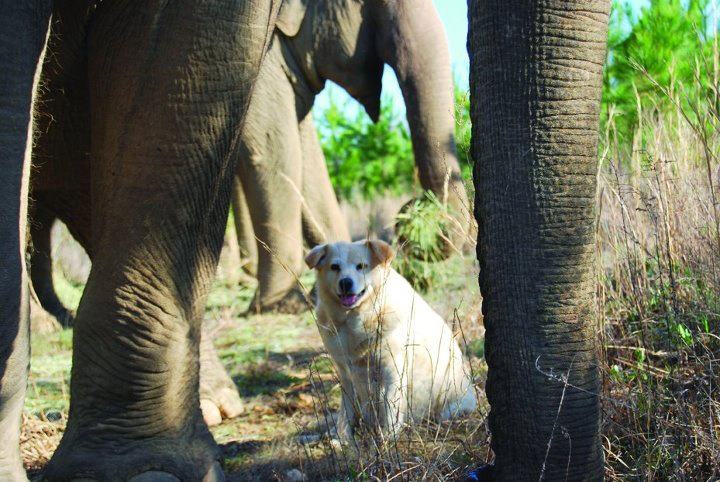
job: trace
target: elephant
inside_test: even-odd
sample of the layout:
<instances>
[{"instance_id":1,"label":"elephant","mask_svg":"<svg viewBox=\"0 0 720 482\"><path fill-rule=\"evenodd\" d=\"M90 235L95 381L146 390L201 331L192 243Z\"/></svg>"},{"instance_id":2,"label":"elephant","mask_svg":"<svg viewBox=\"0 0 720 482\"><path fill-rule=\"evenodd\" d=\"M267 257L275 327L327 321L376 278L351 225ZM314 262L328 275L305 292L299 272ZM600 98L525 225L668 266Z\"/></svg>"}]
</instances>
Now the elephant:
<instances>
[{"instance_id":1,"label":"elephant","mask_svg":"<svg viewBox=\"0 0 720 482\"><path fill-rule=\"evenodd\" d=\"M92 169L77 169L73 183L89 183L74 193L91 198L91 235L95 261L76 318L69 426L45 473L46 479L162 480L216 480L221 477L215 445L199 415L198 380L199 311L218 256L234 171L232 151L273 26L277 5L264 2L131 2L105 0L91 12L93 28L86 37L91 132L88 155L73 160L91 163ZM469 0L469 37L475 200L488 374L487 389L495 466L484 472L496 480L600 480L604 474L600 433L599 379L593 309L593 264L599 100L610 2ZM0 19L0 169L0 376L0 479L24 480L17 444L28 367L27 270L24 262L29 161L34 129L31 113L35 105L40 65L52 9L50 2L39 0L6 4ZM385 5L392 17L416 3L367 0Z\"/></svg>"},{"instance_id":2,"label":"elephant","mask_svg":"<svg viewBox=\"0 0 720 482\"><path fill-rule=\"evenodd\" d=\"M602 69L605 58L610 0L577 1L540 0L536 2L497 0L468 0L472 150L474 162L475 213L479 228L478 237L479 280L486 333L485 350L488 369L486 392L490 407L489 422L495 466L481 471L499 481L534 480L603 480L603 452L600 437L600 379L598 357L594 267L596 211L595 206Z\"/></svg>"},{"instance_id":3,"label":"elephant","mask_svg":"<svg viewBox=\"0 0 720 482\"><path fill-rule=\"evenodd\" d=\"M361 103L373 121L379 117L382 71L386 63L396 72L405 99L416 164L422 188L436 192L439 199L446 199L453 209L461 229L455 239L463 240L469 228L470 215L468 200L456 155L454 135L454 103L449 51L444 29L431 0L414 0L396 8L391 16L387 14L388 2L380 0L284 0L283 7L292 13L277 24L270 50L262 66L257 87L252 97L238 152L239 158L232 203L241 256L247 262L248 272L258 277L258 289L251 308L256 311L278 310L289 311L306 305L293 289L303 268L303 239L310 247L332 241L349 241L350 235L334 194L311 112L315 98L328 80L335 82Z\"/></svg>"},{"instance_id":4,"label":"elephant","mask_svg":"<svg viewBox=\"0 0 720 482\"><path fill-rule=\"evenodd\" d=\"M91 232L90 210L92 205L88 190L82 186L78 172L89 171L87 152L89 140L89 111L87 107L87 87L78 70L83 68L82 60L72 57L79 55L68 42L58 42L57 39L73 39L77 34L72 23L62 21L72 8L58 5L56 12L56 20L50 30L49 48L54 55L45 59L41 73L43 88L38 94L38 103L44 107L37 121L37 127L41 134L37 136L33 153L30 180L31 201L29 206L31 250L30 279L41 306L65 327L71 326L75 315L64 306L55 293L52 277L52 261L50 245L50 230L55 219L61 219L69 228L73 236L81 245L94 263L97 253ZM200 404L205 421L210 425L220 423L223 417L232 418L242 413L242 405L236 386L221 364L208 331L203 328L200 346ZM70 4L76 9L80 2Z\"/></svg>"},{"instance_id":5,"label":"elephant","mask_svg":"<svg viewBox=\"0 0 720 482\"><path fill-rule=\"evenodd\" d=\"M199 388L201 314L218 259L229 206L237 141L256 78L280 9L280 2L215 0L164 2L32 0L4 3L0 24L0 277L0 434L0 480L26 480L18 445L29 358L27 267L25 263L30 157L37 158L57 202L49 203L88 249L94 263L74 323L69 419L61 441L42 475L48 480L222 480L218 448L201 415Z\"/></svg>"},{"instance_id":6,"label":"elephant","mask_svg":"<svg viewBox=\"0 0 720 482\"><path fill-rule=\"evenodd\" d=\"M51 229L56 217L53 210L49 209L53 202L62 199L62 194L51 190L46 190L44 183L49 182L46 176L40 175L42 181L32 178L43 171L36 166L30 180L31 192L35 191L36 195L29 207L31 223L29 231L32 245L29 272L31 282L40 306L30 309L40 309L52 316L49 318L31 319L31 330L43 329L47 331L54 331L58 326L67 328L72 326L75 314L60 301L54 289L52 277ZM243 406L237 389L232 379L224 369L212 342L212 333L203 326L200 345L200 405L204 420L210 426L217 425L225 418L233 418L242 412ZM78 210L66 205L60 213L66 219L71 219ZM39 97L40 100L51 98L56 92L49 86ZM41 136L40 141L35 148L40 151L48 145L47 140ZM88 239L80 238L86 252L91 253L92 249ZM49 128L47 133L54 132ZM77 223L69 225L77 227Z\"/></svg>"},{"instance_id":7,"label":"elephant","mask_svg":"<svg viewBox=\"0 0 720 482\"><path fill-rule=\"evenodd\" d=\"M17 445L18 427L27 377L28 356L26 240L30 154L36 162L41 181L34 204L53 207L94 261L75 321L70 413L66 431L44 474L50 480L76 477L116 480L160 477L156 471L185 480L219 477L216 447L199 412L200 314L220 249L241 132L254 84L272 37L277 10L278 25L296 28L298 39L313 35L295 13L307 7L302 3L247 1L155 2L36 0L5 7L2 22L2 130L2 236L0 240L0 293L3 297L0 344L0 423L6 442L0 449L0 479L24 479ZM408 56L407 44L386 42L370 58L381 57L395 66L405 91L422 99L408 109L420 144L418 163L427 163L428 153L451 142L447 131L427 122L427 115L444 93L424 99L419 94L427 79L408 68L420 59L429 70L435 60ZM400 3L368 0L361 8L371 8L383 26L378 37L393 37L389 24L405 31L427 27L422 18L405 19ZM356 82L350 92L371 108L379 90L380 61L373 85ZM445 182L447 169L435 174L431 167L420 171L425 184ZM349 51L344 60L352 64L356 57Z\"/></svg>"},{"instance_id":8,"label":"elephant","mask_svg":"<svg viewBox=\"0 0 720 482\"><path fill-rule=\"evenodd\" d=\"M232 193L232 205L241 258L248 272L259 280L251 311L299 311L307 307L303 294L294 288L303 269L303 240L309 247L332 241L350 241L350 235L333 190L311 112L315 98L328 80L337 83L359 101L373 120L379 117L382 70L385 63L392 66L397 74L405 98L416 163L422 187L435 192L439 199L447 199L458 219L454 241L462 243L469 228L469 205L455 150L451 68L445 32L431 0L414 0L405 13L393 16L382 14L387 5L378 0L360 2L353 0L283 0L284 15L276 26L268 53L262 65L237 150L237 170ZM62 322L71 318L53 291L46 244L51 222L33 224L33 239L37 239L32 260L32 280L42 306ZM431 45L433 56L422 55Z\"/></svg>"},{"instance_id":9,"label":"elephant","mask_svg":"<svg viewBox=\"0 0 720 482\"><path fill-rule=\"evenodd\" d=\"M389 18L386 25L399 25L397 36L379 35L382 2L357 2L353 0L284 0L282 18L277 24L255 86L237 148L236 173L232 194L235 224L243 257L255 261L253 273L258 279L258 291L251 305L251 311L297 311L307 306L301 292L293 289L303 268L303 239L311 246L334 240L351 239L330 181L311 112L314 100L328 79L336 82L357 98L375 121L379 115L382 68L386 62L395 68L408 101L408 117L422 186L448 198L463 219L469 217L467 197L461 178L454 145L453 99L449 55L444 31L431 0L418 0L416 6L404 17ZM45 134L35 149L30 183L32 195L30 232L33 246L30 267L31 280L41 306L65 326L72 325L73 315L59 300L53 287L49 231L55 218L60 216L93 260L87 195L87 191L68 184L68 173L76 174L69 160L88 150L87 133L59 126L63 113L50 112L39 119L39 130ZM60 65L71 63L56 58L66 53L57 51L49 66L41 101L51 109L73 111L68 126L87 124L86 113L78 106L84 104L84 93L53 85ZM229 416L240 412L239 398L230 394L233 385L225 374L205 373L201 380L212 380L225 396L212 395L221 412ZM438 49L430 65L427 59L412 60L426 42ZM211 352L200 359L217 358L210 343L201 345ZM408 51L396 53L394 45L405 45ZM422 31L424 43L410 41ZM206 402L213 391L203 388ZM216 412L205 402L206 412ZM55 35L69 37L64 31Z\"/></svg>"}]
</instances>

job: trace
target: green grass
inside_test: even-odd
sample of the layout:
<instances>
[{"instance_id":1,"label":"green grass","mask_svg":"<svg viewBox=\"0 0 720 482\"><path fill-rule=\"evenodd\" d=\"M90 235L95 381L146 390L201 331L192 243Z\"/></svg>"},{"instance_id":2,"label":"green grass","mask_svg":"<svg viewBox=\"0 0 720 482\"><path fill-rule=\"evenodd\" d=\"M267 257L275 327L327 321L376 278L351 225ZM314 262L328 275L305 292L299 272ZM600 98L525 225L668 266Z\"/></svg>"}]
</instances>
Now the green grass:
<instances>
[{"instance_id":1,"label":"green grass","mask_svg":"<svg viewBox=\"0 0 720 482\"><path fill-rule=\"evenodd\" d=\"M26 399L26 411L34 416L41 418L52 412L67 413L69 401L69 385L71 362L72 330L62 330L62 331L45 335L32 337L31 347L32 359L32 366Z\"/></svg>"}]
</instances>

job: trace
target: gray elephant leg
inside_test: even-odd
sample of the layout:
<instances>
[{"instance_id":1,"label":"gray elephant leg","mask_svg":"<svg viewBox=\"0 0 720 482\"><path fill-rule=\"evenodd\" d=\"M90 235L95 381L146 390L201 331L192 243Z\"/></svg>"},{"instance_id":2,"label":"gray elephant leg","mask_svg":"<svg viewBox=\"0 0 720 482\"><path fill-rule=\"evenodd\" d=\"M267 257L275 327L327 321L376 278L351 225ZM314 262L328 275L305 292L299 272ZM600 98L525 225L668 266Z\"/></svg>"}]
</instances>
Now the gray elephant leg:
<instances>
[{"instance_id":1,"label":"gray elephant leg","mask_svg":"<svg viewBox=\"0 0 720 482\"><path fill-rule=\"evenodd\" d=\"M302 271L302 232L301 223L302 159L293 91L280 64L279 45L275 41L263 64L248 112L248 119L243 130L238 170L243 186L257 239L258 263L257 271L258 287L250 310L257 311L295 311L306 307L296 290L297 278Z\"/></svg>"},{"instance_id":2,"label":"gray elephant leg","mask_svg":"<svg viewBox=\"0 0 720 482\"><path fill-rule=\"evenodd\" d=\"M0 446L0 481L26 481L19 450L19 435L22 411L25 395L29 362L28 288L25 263L28 178L30 168L29 147L32 136L30 125L34 91L37 84L36 74L45 42L50 14L50 2L43 1L5 2L0 20L0 173L0 278L0 366L0 432L2 439Z\"/></svg>"},{"instance_id":3,"label":"gray elephant leg","mask_svg":"<svg viewBox=\"0 0 720 482\"><path fill-rule=\"evenodd\" d=\"M64 306L57 296L53 283L52 272L51 231L55 218L51 213L39 206L34 210L30 226L31 243L30 276L36 294L42 308L55 318L64 327L71 326L74 317L73 313Z\"/></svg>"},{"instance_id":4,"label":"gray elephant leg","mask_svg":"<svg viewBox=\"0 0 720 482\"><path fill-rule=\"evenodd\" d=\"M82 42L85 29L81 19L87 12L80 3L58 5L48 47L54 54L47 58L43 67L43 88L39 94L39 101L43 108L43 115L38 121L38 133L35 137L35 149L33 153L33 169L30 182L33 195L31 233L33 244L31 264L31 280L42 306L60 319L72 319L58 299L52 286L52 264L50 256L50 229L55 216L59 216L89 255L93 258L91 238L91 207L88 151L90 142L88 88L84 78L86 59ZM241 411L241 402L235 386L220 363L211 343L204 343L201 352L201 375L200 390L203 395L203 413L220 414L226 418L235 416Z\"/></svg>"},{"instance_id":5,"label":"gray elephant leg","mask_svg":"<svg viewBox=\"0 0 720 482\"><path fill-rule=\"evenodd\" d=\"M302 220L304 239L310 247L329 242L342 241L351 241L347 223L341 211L331 183L321 146L319 142L316 128L310 112L299 122L299 129L302 152L303 166L303 199Z\"/></svg>"},{"instance_id":6,"label":"gray elephant leg","mask_svg":"<svg viewBox=\"0 0 720 482\"><path fill-rule=\"evenodd\" d=\"M232 200L232 208L234 224L238 243L239 253L243 271L251 276L256 276L257 272L258 256L257 243L247 202L239 176L233 181Z\"/></svg>"},{"instance_id":7,"label":"gray elephant leg","mask_svg":"<svg viewBox=\"0 0 720 482\"><path fill-rule=\"evenodd\" d=\"M88 40L88 69L92 126L92 223L93 265L75 321L70 413L65 434L46 469L45 478L61 481L75 477L103 480L202 480L206 475L218 478L218 450L202 418L199 403L199 362L200 322L206 296L217 263L227 216L234 165L232 153L274 18L274 6L263 0L200 2L186 0L177 2L102 2L95 12Z\"/></svg>"},{"instance_id":8,"label":"gray elephant leg","mask_svg":"<svg viewBox=\"0 0 720 482\"><path fill-rule=\"evenodd\" d=\"M491 409L489 419L496 461L494 480L598 481L603 479L603 452L600 436L600 390L595 303L595 209L600 99L610 1L570 2L552 0L529 2L471 0L469 4L473 157L475 161L476 211L479 227L478 251L488 367L486 390Z\"/></svg>"}]
</instances>

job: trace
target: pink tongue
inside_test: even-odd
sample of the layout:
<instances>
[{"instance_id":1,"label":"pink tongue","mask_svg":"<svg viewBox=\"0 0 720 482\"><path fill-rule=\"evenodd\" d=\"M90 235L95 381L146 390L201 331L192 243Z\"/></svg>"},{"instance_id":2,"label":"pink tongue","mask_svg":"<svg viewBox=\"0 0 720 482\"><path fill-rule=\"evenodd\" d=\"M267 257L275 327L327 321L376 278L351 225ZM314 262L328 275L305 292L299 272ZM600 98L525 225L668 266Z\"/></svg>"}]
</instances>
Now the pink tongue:
<instances>
[{"instance_id":1,"label":"pink tongue","mask_svg":"<svg viewBox=\"0 0 720 482\"><path fill-rule=\"evenodd\" d=\"M352 305L357 301L358 297L357 295L341 295L340 298L341 304L342 304L347 307Z\"/></svg>"}]
</instances>

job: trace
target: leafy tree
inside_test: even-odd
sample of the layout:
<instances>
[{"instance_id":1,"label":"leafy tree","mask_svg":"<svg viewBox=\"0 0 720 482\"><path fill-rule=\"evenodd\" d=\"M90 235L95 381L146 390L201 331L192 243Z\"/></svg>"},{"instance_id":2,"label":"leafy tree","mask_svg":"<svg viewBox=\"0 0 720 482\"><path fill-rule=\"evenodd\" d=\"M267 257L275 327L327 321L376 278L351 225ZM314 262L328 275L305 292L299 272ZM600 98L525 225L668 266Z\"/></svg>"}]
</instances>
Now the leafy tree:
<instances>
[{"instance_id":1,"label":"leafy tree","mask_svg":"<svg viewBox=\"0 0 720 482\"><path fill-rule=\"evenodd\" d=\"M658 95L662 89L683 89L682 96L692 95L689 91L708 81L702 66L698 69L702 51L710 46L707 36L708 28L708 0L651 0L650 4L637 12L632 9L629 2L616 0L613 5L610 22L608 42L608 59L604 73L603 98L603 114L606 119L610 108L614 106L619 117L615 119L620 137L627 141L631 140L638 119L638 103L641 108L660 107L669 108L669 101ZM695 78L699 72L701 78Z\"/></svg>"},{"instance_id":2,"label":"leafy tree","mask_svg":"<svg viewBox=\"0 0 720 482\"><path fill-rule=\"evenodd\" d=\"M318 129L330 176L337 195L346 199L358 195L369 199L386 192L398 194L414 190L417 186L411 140L404 116L395 109L390 98L385 97L382 102L380 119L375 125L362 110L348 115L349 108L331 98L328 108L318 115ZM464 178L470 181L472 174L470 155L471 121L469 111L469 97L468 92L455 88L455 132L458 155Z\"/></svg>"},{"instance_id":3,"label":"leafy tree","mask_svg":"<svg viewBox=\"0 0 720 482\"><path fill-rule=\"evenodd\" d=\"M414 177L414 157L409 133L403 119L393 107L392 103L386 97L382 103L380 119L374 124L364 112L358 112L353 116L348 116L343 108L331 99L330 105L319 118L318 123L322 146L326 159L331 179L336 192L340 197L349 198L357 194L368 199L386 191L398 194L412 189Z\"/></svg>"}]
</instances>

